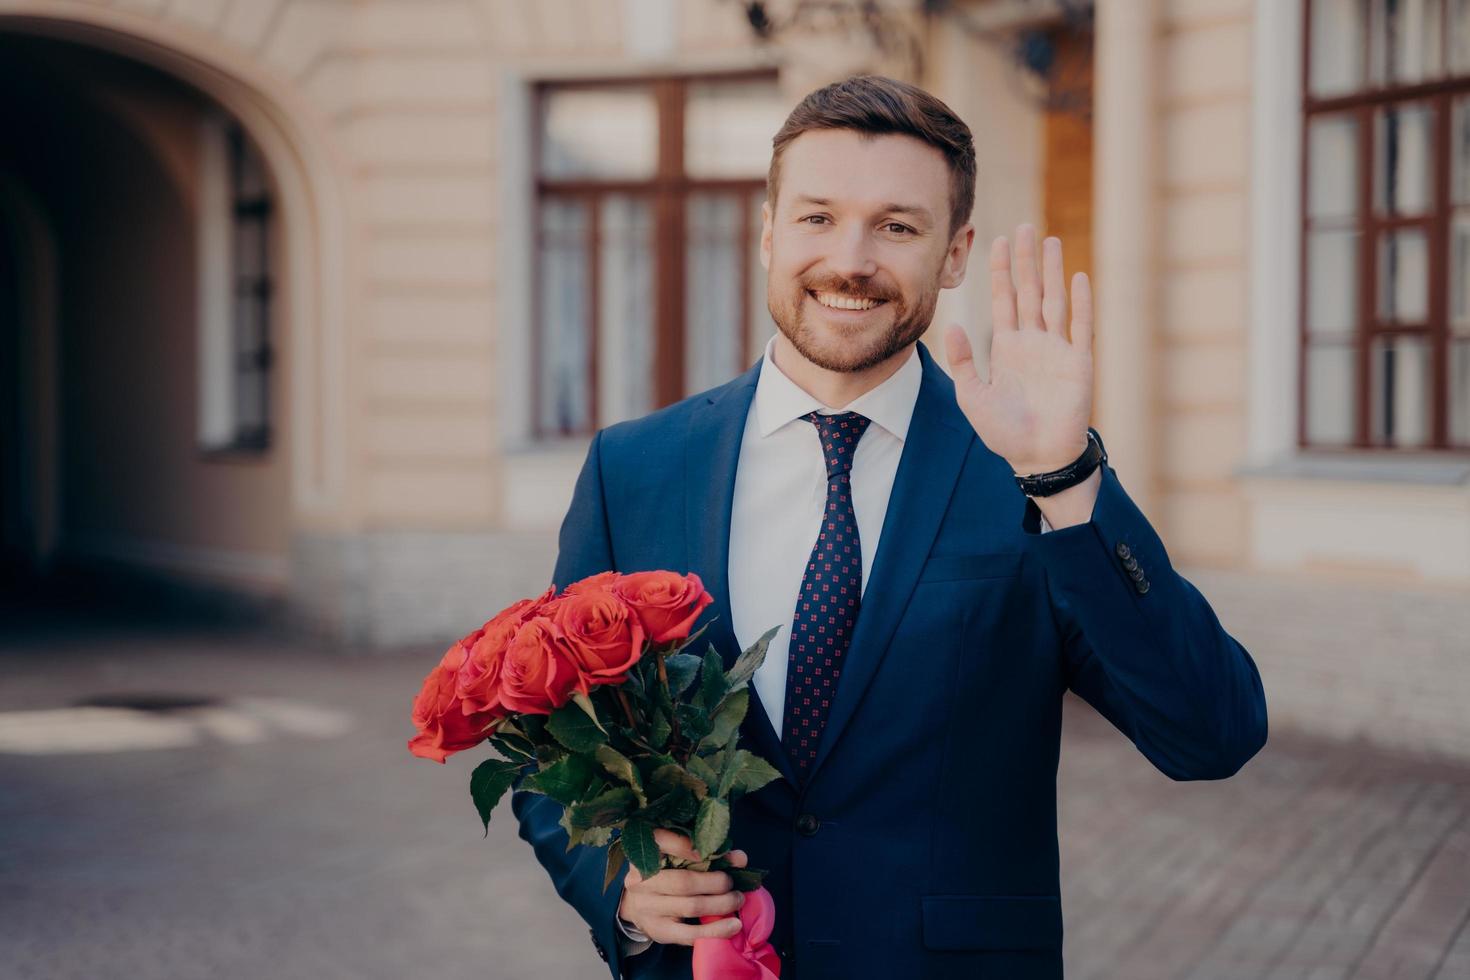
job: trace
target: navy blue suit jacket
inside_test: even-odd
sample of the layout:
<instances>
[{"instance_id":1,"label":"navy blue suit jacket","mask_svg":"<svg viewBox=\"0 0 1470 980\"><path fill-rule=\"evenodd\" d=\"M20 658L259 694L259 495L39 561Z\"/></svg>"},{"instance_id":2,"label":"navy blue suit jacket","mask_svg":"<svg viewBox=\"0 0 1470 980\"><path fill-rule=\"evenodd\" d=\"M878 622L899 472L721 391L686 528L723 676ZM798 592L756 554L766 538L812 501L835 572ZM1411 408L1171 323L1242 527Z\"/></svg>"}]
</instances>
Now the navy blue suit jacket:
<instances>
[{"instance_id":1,"label":"navy blue suit jacket","mask_svg":"<svg viewBox=\"0 0 1470 980\"><path fill-rule=\"evenodd\" d=\"M784 956L783 978L1060 978L1063 972L1055 791L1063 696L1071 688L1110 720L1159 769L1176 780L1229 777L1265 743L1267 726L1262 684L1250 655L1223 629L1201 593L1173 570L1161 540L1106 466L1090 523L1039 534L1039 513L1014 484L1009 466L981 442L956 404L952 382L920 343L923 379L837 693L810 777L800 786L755 690L741 740L787 776L735 804L731 838L768 877L779 918L772 942ZM594 438L561 531L554 581L558 587L598 571L664 568L698 573L716 600L701 620L728 666L739 651L730 627L727 563L734 479L760 363L732 382L647 416L607 428ZM690 947L663 944L622 961L615 918L622 877L602 891L605 849L579 846L568 852L559 803L517 791L512 809L560 895L584 917L614 977L688 978ZM1131 554L1148 586L1131 579L1122 562Z\"/></svg>"}]
</instances>

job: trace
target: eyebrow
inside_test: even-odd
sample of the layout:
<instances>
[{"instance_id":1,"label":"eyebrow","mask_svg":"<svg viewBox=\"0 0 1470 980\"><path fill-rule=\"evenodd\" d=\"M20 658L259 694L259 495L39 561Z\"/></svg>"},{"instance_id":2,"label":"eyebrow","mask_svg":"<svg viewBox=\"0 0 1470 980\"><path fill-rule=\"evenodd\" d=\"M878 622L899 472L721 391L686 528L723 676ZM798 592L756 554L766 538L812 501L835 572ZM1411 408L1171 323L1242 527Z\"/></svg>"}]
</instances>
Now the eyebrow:
<instances>
[{"instance_id":1,"label":"eyebrow","mask_svg":"<svg viewBox=\"0 0 1470 980\"><path fill-rule=\"evenodd\" d=\"M896 213L910 215L928 222L933 222L933 216L928 209L918 205L889 202L881 206L879 210L885 213ZM833 203L828 199L805 194L796 195L796 201L829 208Z\"/></svg>"}]
</instances>

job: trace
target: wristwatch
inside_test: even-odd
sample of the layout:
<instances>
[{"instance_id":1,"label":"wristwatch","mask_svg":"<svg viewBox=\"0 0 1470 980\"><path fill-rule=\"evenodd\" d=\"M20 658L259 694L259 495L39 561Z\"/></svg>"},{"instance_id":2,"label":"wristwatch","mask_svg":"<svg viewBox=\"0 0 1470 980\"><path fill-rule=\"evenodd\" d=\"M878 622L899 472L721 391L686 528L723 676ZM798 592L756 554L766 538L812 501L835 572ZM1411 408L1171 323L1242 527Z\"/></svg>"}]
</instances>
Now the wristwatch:
<instances>
[{"instance_id":1,"label":"wristwatch","mask_svg":"<svg viewBox=\"0 0 1470 980\"><path fill-rule=\"evenodd\" d=\"M1088 444L1081 456L1071 464L1061 469L1045 473L1014 477L1018 486L1025 495L1033 497L1043 497L1052 495L1076 485L1088 478L1097 467L1107 461L1107 454L1099 435L1095 429L1088 427Z\"/></svg>"}]
</instances>

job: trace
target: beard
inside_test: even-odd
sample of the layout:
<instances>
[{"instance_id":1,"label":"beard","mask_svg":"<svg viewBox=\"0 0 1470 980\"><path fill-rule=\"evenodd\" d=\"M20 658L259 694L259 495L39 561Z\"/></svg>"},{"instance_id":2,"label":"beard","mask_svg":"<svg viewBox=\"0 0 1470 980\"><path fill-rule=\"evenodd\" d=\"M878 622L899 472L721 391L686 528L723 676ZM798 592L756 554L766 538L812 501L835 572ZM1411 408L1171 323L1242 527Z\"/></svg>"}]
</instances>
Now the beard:
<instances>
[{"instance_id":1,"label":"beard","mask_svg":"<svg viewBox=\"0 0 1470 980\"><path fill-rule=\"evenodd\" d=\"M842 373L860 373L883 363L918 340L928 328L934 316L939 292L937 285L927 289L910 305L899 291L875 281L829 278L798 281L794 296L783 301L772 284L768 285L768 310L777 327L802 357L825 370ZM892 315L891 323L871 336L835 339L811 323L806 314L806 299L814 292L828 292L846 296L881 300Z\"/></svg>"}]
</instances>

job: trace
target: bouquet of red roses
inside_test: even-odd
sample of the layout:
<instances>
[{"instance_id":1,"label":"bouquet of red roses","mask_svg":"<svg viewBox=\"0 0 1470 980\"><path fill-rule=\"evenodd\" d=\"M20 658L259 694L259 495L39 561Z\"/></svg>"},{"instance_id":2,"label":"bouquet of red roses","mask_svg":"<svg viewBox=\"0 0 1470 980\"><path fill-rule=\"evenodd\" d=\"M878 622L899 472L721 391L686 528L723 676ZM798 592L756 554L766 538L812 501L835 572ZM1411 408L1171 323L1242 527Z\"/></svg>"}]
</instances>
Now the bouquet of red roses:
<instances>
[{"instance_id":1,"label":"bouquet of red roses","mask_svg":"<svg viewBox=\"0 0 1470 980\"><path fill-rule=\"evenodd\" d=\"M651 571L628 574L605 572L513 604L450 647L426 678L412 710L418 734L407 743L412 754L442 762L450 755L488 741L499 757L482 761L471 775L471 797L487 830L492 810L511 786L545 795L565 806L561 822L572 846L608 847L604 891L627 860L646 878L667 867L725 871L748 896L740 915L745 928L732 939L696 939L695 976L779 977L779 961L768 942L774 909L761 883L765 872L729 864L730 802L769 783L780 775L765 759L737 747L739 727L749 706L749 684L776 629L767 632L727 670L712 644L702 656L689 652L699 634L689 635L694 622L712 600L696 574ZM662 854L653 837L660 827L689 837L702 860L690 863Z\"/></svg>"}]
</instances>

